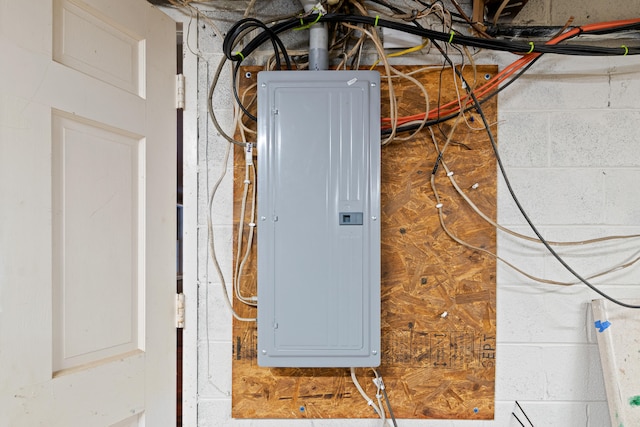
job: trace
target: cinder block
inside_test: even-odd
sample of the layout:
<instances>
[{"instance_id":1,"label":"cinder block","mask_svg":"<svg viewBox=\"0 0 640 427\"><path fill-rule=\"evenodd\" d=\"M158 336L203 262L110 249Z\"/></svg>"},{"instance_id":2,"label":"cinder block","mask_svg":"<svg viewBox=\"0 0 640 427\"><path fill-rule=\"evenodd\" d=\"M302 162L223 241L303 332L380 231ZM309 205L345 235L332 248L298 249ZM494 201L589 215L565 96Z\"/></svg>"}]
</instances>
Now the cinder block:
<instances>
[{"instance_id":1,"label":"cinder block","mask_svg":"<svg viewBox=\"0 0 640 427\"><path fill-rule=\"evenodd\" d=\"M599 58L555 55L545 55L526 73L499 95L501 111L533 111L556 112L560 116L562 111L590 109L603 109L608 107L610 97L609 78L606 73L608 69Z\"/></svg>"},{"instance_id":2,"label":"cinder block","mask_svg":"<svg viewBox=\"0 0 640 427\"><path fill-rule=\"evenodd\" d=\"M198 306L198 339L200 342L215 341L226 341L231 343L231 335L232 315L227 306L224 300L223 291L220 283L201 283L198 288L198 297L199 301ZM227 284L228 293L232 294L232 289L231 284ZM201 353L202 358L206 359L208 355L206 353ZM199 350L203 352L207 349L200 346Z\"/></svg>"},{"instance_id":3,"label":"cinder block","mask_svg":"<svg viewBox=\"0 0 640 427\"><path fill-rule=\"evenodd\" d=\"M633 57L616 57L609 58L610 76L610 108L615 109L632 109L636 110L640 109L637 96L640 90L640 77L638 71L640 63L640 59Z\"/></svg>"},{"instance_id":4,"label":"cinder block","mask_svg":"<svg viewBox=\"0 0 640 427\"><path fill-rule=\"evenodd\" d=\"M211 211L209 211L209 200L215 184L222 170L218 167L210 170L205 170L198 175L198 179L199 195L198 199L199 225L206 227L207 223L207 217L211 212L213 224L220 226L225 226L230 227L233 222L233 192L232 188L233 176L233 170L227 170L227 174L224 180L218 188L214 196Z\"/></svg>"},{"instance_id":5,"label":"cinder block","mask_svg":"<svg viewBox=\"0 0 640 427\"><path fill-rule=\"evenodd\" d=\"M201 353L210 357L198 357L198 394L201 399L228 399L231 395L232 346L231 342L209 341L201 341L198 346Z\"/></svg>"},{"instance_id":6,"label":"cinder block","mask_svg":"<svg viewBox=\"0 0 640 427\"><path fill-rule=\"evenodd\" d=\"M508 174L514 191L530 218L535 225L598 224L604 221L604 213L601 208L604 197L603 190L603 176L601 171L586 169L509 169ZM498 214L499 222L504 225L525 224L524 220L507 191L504 181L499 176L498 183Z\"/></svg>"},{"instance_id":7,"label":"cinder block","mask_svg":"<svg viewBox=\"0 0 640 427\"><path fill-rule=\"evenodd\" d=\"M550 124L551 140L551 165L567 167L640 167L640 158L637 141L639 134L637 124L640 120L640 111L613 111L600 110L596 111L575 111L552 115Z\"/></svg>"},{"instance_id":8,"label":"cinder block","mask_svg":"<svg viewBox=\"0 0 640 427\"><path fill-rule=\"evenodd\" d=\"M588 302L586 301L588 294L583 287L564 287L549 285L524 284L520 286L499 286L497 294L497 301L498 307L497 314L498 342L503 343L588 343L587 320ZM507 363L507 359L499 358Z\"/></svg>"},{"instance_id":9,"label":"cinder block","mask_svg":"<svg viewBox=\"0 0 640 427\"><path fill-rule=\"evenodd\" d=\"M544 260L546 253L542 244L515 237L500 230L497 234L497 242L498 254L501 258L527 273L536 276L540 277L544 276ZM521 286L535 285L537 283L523 275L501 261L497 261L497 269L498 283L502 286L508 285ZM528 226L509 226L508 228L515 232L535 238L535 234L530 230Z\"/></svg>"},{"instance_id":10,"label":"cinder block","mask_svg":"<svg viewBox=\"0 0 640 427\"><path fill-rule=\"evenodd\" d=\"M516 167L548 167L549 147L549 114L542 112L505 112L500 115L498 138L499 151L505 166Z\"/></svg>"},{"instance_id":11,"label":"cinder block","mask_svg":"<svg viewBox=\"0 0 640 427\"><path fill-rule=\"evenodd\" d=\"M520 408L513 401L511 407L508 409L509 419L502 423L496 421L495 426L510 426L532 425L545 427L572 426L599 427L609 426L609 420L601 416L603 410L607 417L608 413L606 402L549 402L527 401L518 401Z\"/></svg>"},{"instance_id":12,"label":"cinder block","mask_svg":"<svg viewBox=\"0 0 640 427\"><path fill-rule=\"evenodd\" d=\"M606 222L610 224L631 225L640 225L640 193L637 189L637 186L640 181L640 168L635 169L613 169L604 171L605 175L605 214ZM638 138L636 136L635 148L634 152L638 162L640 162L640 149L636 147Z\"/></svg>"},{"instance_id":13,"label":"cinder block","mask_svg":"<svg viewBox=\"0 0 640 427\"><path fill-rule=\"evenodd\" d=\"M497 349L496 392L496 399L501 400L509 399L543 401L605 401L604 385L597 346L593 344L541 344L535 345L509 344L499 344ZM500 364L500 360L507 361Z\"/></svg>"},{"instance_id":14,"label":"cinder block","mask_svg":"<svg viewBox=\"0 0 640 427\"><path fill-rule=\"evenodd\" d=\"M225 280L229 284L232 279L233 264L232 243L233 240L231 227L227 226L213 226L214 244L216 251L216 256ZM210 257L208 238L208 229L205 227L200 227L198 231L199 263L198 279L203 283L209 282L214 283L220 283L220 279Z\"/></svg>"},{"instance_id":15,"label":"cinder block","mask_svg":"<svg viewBox=\"0 0 640 427\"><path fill-rule=\"evenodd\" d=\"M576 17L572 25L581 25L587 23L591 23L625 19L637 15L637 11L640 6L639 0L628 0L617 4L616 2L616 7L603 7L602 3L595 1L584 1L572 3L568 2L553 2L553 6L551 9L551 20L550 25L565 25L569 17Z\"/></svg>"}]
</instances>

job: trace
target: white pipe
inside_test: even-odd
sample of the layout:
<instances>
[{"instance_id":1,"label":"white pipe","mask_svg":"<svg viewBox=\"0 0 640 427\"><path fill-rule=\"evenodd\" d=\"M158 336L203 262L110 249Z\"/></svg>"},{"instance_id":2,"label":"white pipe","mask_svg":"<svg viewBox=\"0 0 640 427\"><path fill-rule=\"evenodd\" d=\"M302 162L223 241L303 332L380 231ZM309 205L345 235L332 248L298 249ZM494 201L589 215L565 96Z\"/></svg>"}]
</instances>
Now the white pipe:
<instances>
[{"instance_id":1,"label":"white pipe","mask_svg":"<svg viewBox=\"0 0 640 427\"><path fill-rule=\"evenodd\" d=\"M310 26L309 45L309 70L324 70L328 69L328 29L326 23L318 23ZM299 0L306 12L312 11L319 1L316 0Z\"/></svg>"}]
</instances>

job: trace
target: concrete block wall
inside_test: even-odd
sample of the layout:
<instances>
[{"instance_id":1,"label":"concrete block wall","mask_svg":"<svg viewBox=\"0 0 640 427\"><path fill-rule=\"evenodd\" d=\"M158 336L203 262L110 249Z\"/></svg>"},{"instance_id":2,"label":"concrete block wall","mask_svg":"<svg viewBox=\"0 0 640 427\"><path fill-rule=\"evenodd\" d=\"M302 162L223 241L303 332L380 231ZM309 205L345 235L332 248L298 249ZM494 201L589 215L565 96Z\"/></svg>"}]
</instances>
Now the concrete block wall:
<instances>
[{"instance_id":1,"label":"concrete block wall","mask_svg":"<svg viewBox=\"0 0 640 427\"><path fill-rule=\"evenodd\" d=\"M499 96L498 138L503 160L516 194L540 231L550 240L577 240L613 234L640 233L640 192L635 188L640 179L640 102L636 99L640 84L640 60L636 58L585 58L545 56L524 76ZM518 400L535 426L606 427L610 425L603 378L589 302L597 296L582 285L567 287L537 284L500 264L498 268L497 319L498 335L495 421L398 420L400 427L520 426L512 415ZM197 48L202 55L198 71L199 145L198 341L198 427L238 426L283 427L379 426L379 420L231 420L231 316L222 300L221 283L210 260L207 239L206 215L209 192L222 170L226 146L207 117L206 96L210 79L221 56L220 41L204 29ZM557 249L571 265L586 276L630 259L640 248L639 240ZM568 281L572 279L538 243L523 243L501 232L498 238L499 255L537 276ZM214 201L214 231L216 247L230 293L232 255L231 166ZM640 267L633 267L593 281L603 290L619 298L640 298ZM519 214L501 179L498 194L498 218L502 224L525 234L532 234ZM215 99L216 111L227 130L231 133L232 101L227 80ZM483 53L477 61L505 66L516 58L510 54ZM293 2L279 2L285 11ZM222 28L229 23L222 19L218 21ZM222 14L210 13L214 20Z\"/></svg>"},{"instance_id":2,"label":"concrete block wall","mask_svg":"<svg viewBox=\"0 0 640 427\"><path fill-rule=\"evenodd\" d=\"M571 16L573 19L573 24L576 25L628 18L635 16L640 5L640 0L627 0L623 2L617 2L613 8L610 4L605 4L597 0L529 0L522 10L513 21L514 24L527 25L543 25L564 26Z\"/></svg>"}]
</instances>

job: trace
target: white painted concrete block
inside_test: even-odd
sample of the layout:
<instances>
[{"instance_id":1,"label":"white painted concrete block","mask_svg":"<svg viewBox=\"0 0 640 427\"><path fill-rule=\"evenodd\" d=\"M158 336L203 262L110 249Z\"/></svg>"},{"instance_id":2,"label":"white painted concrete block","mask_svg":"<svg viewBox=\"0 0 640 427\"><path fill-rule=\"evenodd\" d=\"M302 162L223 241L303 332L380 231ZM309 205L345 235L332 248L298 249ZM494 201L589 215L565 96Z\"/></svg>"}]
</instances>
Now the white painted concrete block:
<instances>
[{"instance_id":1,"label":"white painted concrete block","mask_svg":"<svg viewBox=\"0 0 640 427\"><path fill-rule=\"evenodd\" d=\"M640 185L640 168L635 169L614 169L605 171L605 192L606 204L605 216L607 223L611 224L632 225L640 225L640 191L638 191L638 185ZM640 163L640 147L636 136L634 155Z\"/></svg>"},{"instance_id":2,"label":"white painted concrete block","mask_svg":"<svg viewBox=\"0 0 640 427\"><path fill-rule=\"evenodd\" d=\"M611 96L610 97L610 108L615 109L639 109L640 105L637 95L640 90L640 74L638 71L640 68L640 58L635 57L611 58L610 71L611 80L610 85Z\"/></svg>"},{"instance_id":3,"label":"white painted concrete block","mask_svg":"<svg viewBox=\"0 0 640 427\"><path fill-rule=\"evenodd\" d=\"M579 169L509 169L508 174L514 191L524 208L535 225L586 224L602 223L604 219L604 213L601 209L603 197L603 176L600 170ZM510 197L503 180L498 178L498 214L499 222L504 225L525 223Z\"/></svg>"},{"instance_id":4,"label":"white painted concrete block","mask_svg":"<svg viewBox=\"0 0 640 427\"><path fill-rule=\"evenodd\" d=\"M640 111L615 111L598 110L594 111L575 111L552 115L550 123L551 138L550 143L550 162L552 166L575 167L621 167L640 166L640 151L638 147L638 140L637 125L640 121Z\"/></svg>"},{"instance_id":5,"label":"white painted concrete block","mask_svg":"<svg viewBox=\"0 0 640 427\"><path fill-rule=\"evenodd\" d=\"M499 286L497 294L497 316L498 340L502 343L588 343L588 327L592 327L587 321L588 304L585 300L586 292L582 287L563 287L548 285L534 285L524 284L520 286Z\"/></svg>"},{"instance_id":6,"label":"white painted concrete block","mask_svg":"<svg viewBox=\"0 0 640 427\"><path fill-rule=\"evenodd\" d=\"M544 112L505 112L500 115L499 122L498 144L500 153L505 166L518 167L548 167L549 147L549 114Z\"/></svg>"},{"instance_id":7,"label":"white painted concrete block","mask_svg":"<svg viewBox=\"0 0 640 427\"><path fill-rule=\"evenodd\" d=\"M233 266L232 243L232 232L231 227L225 226L214 226L213 230L215 253L225 281L230 284L232 277ZM207 257L201 260L199 264L199 277L201 282L222 283L214 266L208 250L208 231L206 227L200 227L199 232L199 245L206 246L201 250L203 258L206 254Z\"/></svg>"},{"instance_id":8,"label":"white painted concrete block","mask_svg":"<svg viewBox=\"0 0 640 427\"><path fill-rule=\"evenodd\" d=\"M592 344L541 344L535 345L507 344L498 344L497 355L498 360L496 374L499 379L496 384L496 399L503 400L508 399L550 401L605 401L604 386L597 347ZM500 359L507 363L499 363Z\"/></svg>"},{"instance_id":9,"label":"white painted concrete block","mask_svg":"<svg viewBox=\"0 0 640 427\"><path fill-rule=\"evenodd\" d=\"M224 300L223 291L220 283L203 284L199 286L198 293L199 297L198 312L199 323L198 332L198 340L206 342L209 341L226 341L230 343L232 338L231 332L232 316ZM227 288L231 295L232 289L229 283Z\"/></svg>"},{"instance_id":10,"label":"white painted concrete block","mask_svg":"<svg viewBox=\"0 0 640 427\"><path fill-rule=\"evenodd\" d=\"M583 58L555 56L548 55L543 57L523 76L500 94L500 109L506 111L562 111L601 108L606 108L609 102L610 94L608 83L607 68L601 61L596 62L593 58Z\"/></svg>"},{"instance_id":11,"label":"white painted concrete block","mask_svg":"<svg viewBox=\"0 0 640 427\"><path fill-rule=\"evenodd\" d=\"M202 354L210 356L208 358L204 357L198 358L198 394L203 399L223 399L231 397L232 344L229 342L209 341L199 342L199 348Z\"/></svg>"},{"instance_id":12,"label":"white painted concrete block","mask_svg":"<svg viewBox=\"0 0 640 427\"><path fill-rule=\"evenodd\" d=\"M508 425L506 426L522 426L515 418L516 415L521 423L527 426L533 425L537 427L556 427L560 426L575 427L605 427L610 424L606 418L608 413L605 402L542 402L522 401L520 402L523 412L514 404L512 419L508 424L495 424L498 426ZM601 416L603 409L605 417Z\"/></svg>"},{"instance_id":13,"label":"white painted concrete block","mask_svg":"<svg viewBox=\"0 0 640 427\"><path fill-rule=\"evenodd\" d=\"M539 277L544 276L544 260L546 252L541 244L515 237L500 230L497 234L497 239L498 255L507 262L529 274ZM526 277L501 261L497 261L497 270L498 282L502 285L526 285L539 283ZM531 237L536 235L526 226L509 226L508 228L515 232Z\"/></svg>"}]
</instances>

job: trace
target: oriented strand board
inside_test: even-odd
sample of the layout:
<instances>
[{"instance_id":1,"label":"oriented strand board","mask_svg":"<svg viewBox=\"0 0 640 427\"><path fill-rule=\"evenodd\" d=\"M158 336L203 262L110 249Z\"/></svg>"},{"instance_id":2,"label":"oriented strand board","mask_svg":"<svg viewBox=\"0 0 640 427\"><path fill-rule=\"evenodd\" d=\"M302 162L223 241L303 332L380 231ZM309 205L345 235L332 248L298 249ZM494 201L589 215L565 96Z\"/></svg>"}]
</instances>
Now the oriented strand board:
<instances>
[{"instance_id":1,"label":"oriented strand board","mask_svg":"<svg viewBox=\"0 0 640 427\"><path fill-rule=\"evenodd\" d=\"M382 363L378 370L382 374L396 418L492 419L494 410L495 338L495 261L492 257L464 247L450 239L440 225L430 179L437 156L428 131L424 130L412 141L392 143L382 149ZM233 321L233 359L232 414L234 418L345 418L376 417L352 384L347 369L272 369L258 367L256 363L256 324ZM460 123L444 157L458 183L487 215L496 218L496 165L487 134L481 128L479 116L467 113L467 124ZM474 213L452 188L441 166L436 173L436 183L441 199L446 226L461 239L492 252L496 250L496 231ZM413 75L427 87L431 106L435 106L439 95L442 103L456 98L451 69L418 72ZM396 88L401 116L413 114L424 108L424 101L416 87L398 82ZM244 177L244 154L237 149L235 159L235 218L238 222ZM243 294L248 295L255 291L255 247L242 279ZM371 397L375 395L371 370L358 369L357 373L364 388ZM257 68L246 68L241 71L241 92L255 82ZM450 121L432 129L441 147L452 125ZM483 106L490 123L496 124L497 107L495 98ZM480 66L476 73L480 80L497 72L496 66ZM234 305L242 316L255 316L255 310L236 301ZM474 78L468 66L464 73L470 82ZM383 100L383 116L388 114L387 102ZM417 67L403 67L407 73ZM383 83L383 98L388 94ZM301 248L311 243L300 241Z\"/></svg>"}]
</instances>

